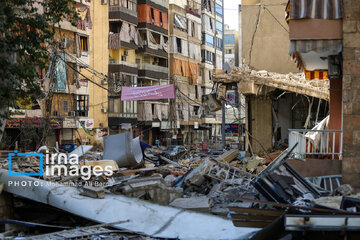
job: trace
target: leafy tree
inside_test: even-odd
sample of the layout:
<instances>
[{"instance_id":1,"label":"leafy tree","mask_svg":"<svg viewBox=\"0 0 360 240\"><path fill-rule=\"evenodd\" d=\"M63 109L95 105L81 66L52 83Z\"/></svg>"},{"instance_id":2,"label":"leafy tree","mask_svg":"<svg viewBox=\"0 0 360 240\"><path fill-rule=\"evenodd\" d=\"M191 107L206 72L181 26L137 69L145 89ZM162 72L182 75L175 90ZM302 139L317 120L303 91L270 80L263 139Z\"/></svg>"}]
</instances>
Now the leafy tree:
<instances>
[{"instance_id":1,"label":"leafy tree","mask_svg":"<svg viewBox=\"0 0 360 240\"><path fill-rule=\"evenodd\" d=\"M4 119L9 118L8 108L15 105L17 99L25 97L40 98L42 93L41 88L41 82L36 68L46 68L50 57L49 49L56 44L54 41L55 27L62 19L66 18L73 22L78 18L75 10L72 6L72 0L0 0L0 121L0 142L5 123Z\"/></svg>"}]
</instances>

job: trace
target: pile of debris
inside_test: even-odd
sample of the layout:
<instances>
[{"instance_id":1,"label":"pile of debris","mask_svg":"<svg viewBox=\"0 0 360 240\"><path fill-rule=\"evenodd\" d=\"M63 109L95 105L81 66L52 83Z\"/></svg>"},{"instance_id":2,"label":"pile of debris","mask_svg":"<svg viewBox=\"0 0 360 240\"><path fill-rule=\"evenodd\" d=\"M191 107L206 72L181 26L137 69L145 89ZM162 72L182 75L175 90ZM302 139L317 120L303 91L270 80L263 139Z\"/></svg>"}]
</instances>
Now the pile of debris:
<instances>
[{"instance_id":1,"label":"pile of debris","mask_svg":"<svg viewBox=\"0 0 360 240\"><path fill-rule=\"evenodd\" d=\"M329 100L329 81L316 79L317 80L306 80L304 73L294 73L284 74L269 72L264 70L258 71L252 69L245 64L240 67L233 67L230 73L220 72L213 77L215 83L239 83L239 86L243 86L245 91L251 90L246 87L247 83L266 86L284 90L315 97L323 99Z\"/></svg>"},{"instance_id":2,"label":"pile of debris","mask_svg":"<svg viewBox=\"0 0 360 240\"><path fill-rule=\"evenodd\" d=\"M110 166L113 175L107 176L104 171L99 174L91 174L87 180L79 176L43 176L37 177L9 176L5 170L0 171L0 181L5 182L24 181L39 182L41 187L24 188L5 185L5 191L70 212L76 215L102 223L125 221L121 224L112 224L114 228L126 229L131 232L140 232L152 237L206 239L233 238L237 236L247 239L261 228L265 230L280 219L284 222L289 214L296 214L302 217L317 214L343 215L360 216L360 198L344 186L333 194L341 194L345 197L329 196L325 200L315 186L299 175L286 161L292 150L285 150L273 161L270 156L263 158L256 156L246 157L236 149L223 152L210 151L205 153L192 148L188 149L183 146L175 146L165 149L154 148L142 142L138 138L132 139L129 133L104 137L104 152L91 151L91 146L81 146L68 155L76 154L80 158L79 166L86 166L90 169L105 169ZM31 173L38 171L40 162L33 157L19 157L12 160L12 171ZM206 229L198 228L194 222L202 221L208 224ZM186 230L180 232L176 229L179 224L188 226ZM6 159L2 163L2 169L8 170L8 163ZM211 233L207 232L208 228L215 228ZM56 183L53 185L46 184L50 182Z\"/></svg>"}]
</instances>

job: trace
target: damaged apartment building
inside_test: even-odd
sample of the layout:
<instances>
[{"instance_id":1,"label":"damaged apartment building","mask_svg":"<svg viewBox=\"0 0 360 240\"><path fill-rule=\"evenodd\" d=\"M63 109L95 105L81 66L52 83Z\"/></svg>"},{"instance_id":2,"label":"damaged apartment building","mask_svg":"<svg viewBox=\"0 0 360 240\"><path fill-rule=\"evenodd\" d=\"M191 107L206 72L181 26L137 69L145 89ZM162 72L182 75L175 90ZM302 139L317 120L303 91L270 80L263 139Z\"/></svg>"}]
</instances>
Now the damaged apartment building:
<instances>
[{"instance_id":1,"label":"damaged apartment building","mask_svg":"<svg viewBox=\"0 0 360 240\"><path fill-rule=\"evenodd\" d=\"M87 80L87 76L90 76L89 69L95 67L101 69L101 62L94 66L94 58L99 55L90 55L93 51L95 43L89 37L94 31L93 27L102 23L92 21L91 10L97 5L96 14L101 14L107 12L107 5L97 4L96 1L73 1L72 4L80 17L74 25L66 19L62 20L55 29L55 39L58 44L56 52L50 61L54 64L56 73L54 86L49 86L47 81L43 81L43 85L46 91L50 91L50 101L30 100L23 99L18 101L18 105L14 111L11 119L7 120L6 129L6 134L11 142L11 148L17 147L25 149L34 149L43 134L44 128L45 118L49 116L50 122L47 137L47 146L63 145L71 148L75 143L79 144L82 142L96 142L95 133L103 128L107 128L107 105L106 101L108 92L99 90L94 95L89 94L94 91L94 86ZM39 69L40 79L45 79L46 69ZM107 72L107 68L102 68L103 73ZM96 44L102 45L104 43L98 42ZM101 81L90 77L95 81ZM40 12L42 8L38 6ZM23 135L17 139L18 135Z\"/></svg>"},{"instance_id":2,"label":"damaged apartment building","mask_svg":"<svg viewBox=\"0 0 360 240\"><path fill-rule=\"evenodd\" d=\"M222 69L223 62L222 55L223 44L222 40L223 36L223 8L222 1L216 1L208 0L204 1L196 0L183 0L179 1L169 1L169 49L170 53L169 58L171 79L176 87L176 119L178 119L178 133L182 138L185 143L197 143L211 139L215 135L219 135L220 129L220 115L217 117L216 113L208 113L204 112L201 106L201 101L202 95L210 93L212 90L213 84L211 79L215 69Z\"/></svg>"},{"instance_id":3,"label":"damaged apartment building","mask_svg":"<svg viewBox=\"0 0 360 240\"><path fill-rule=\"evenodd\" d=\"M134 136L141 136L145 140L151 143L167 134L162 131L167 129L168 111L168 101L120 101L121 86L134 87L138 87L162 85L167 85L169 80L168 73L168 1L155 0L153 1L144 0L124 1L110 1L109 16L110 31L109 36L109 47L110 51L109 68L109 74L112 79L110 85L111 89L115 91L109 98L109 119L110 133L133 131Z\"/></svg>"}]
</instances>

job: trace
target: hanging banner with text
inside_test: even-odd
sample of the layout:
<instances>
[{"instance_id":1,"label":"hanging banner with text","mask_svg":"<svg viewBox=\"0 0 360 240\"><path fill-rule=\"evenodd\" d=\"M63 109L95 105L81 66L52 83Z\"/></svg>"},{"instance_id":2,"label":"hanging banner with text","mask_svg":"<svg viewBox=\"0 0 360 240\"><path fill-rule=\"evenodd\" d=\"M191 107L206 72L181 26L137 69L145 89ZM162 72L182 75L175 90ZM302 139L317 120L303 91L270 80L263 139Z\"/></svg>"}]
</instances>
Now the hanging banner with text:
<instances>
[{"instance_id":1,"label":"hanging banner with text","mask_svg":"<svg viewBox=\"0 0 360 240\"><path fill-rule=\"evenodd\" d=\"M122 87L121 94L121 101L132 101L149 100L170 99L174 99L175 97L175 91L174 86L175 85L172 84L168 85L151 86L147 87Z\"/></svg>"}]
</instances>

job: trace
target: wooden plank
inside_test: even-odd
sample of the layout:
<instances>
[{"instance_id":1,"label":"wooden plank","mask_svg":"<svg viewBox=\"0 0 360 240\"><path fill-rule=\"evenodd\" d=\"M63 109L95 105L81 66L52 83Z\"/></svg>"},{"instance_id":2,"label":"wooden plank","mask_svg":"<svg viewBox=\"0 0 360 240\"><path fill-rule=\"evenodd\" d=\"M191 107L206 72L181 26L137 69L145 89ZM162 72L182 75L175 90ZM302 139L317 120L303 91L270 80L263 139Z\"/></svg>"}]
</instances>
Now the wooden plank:
<instances>
[{"instance_id":1,"label":"wooden plank","mask_svg":"<svg viewBox=\"0 0 360 240\"><path fill-rule=\"evenodd\" d=\"M282 215L284 212L285 211L277 210L265 209L249 208L233 207L229 207L229 210L233 212L240 213L244 213L255 214L267 216L273 216L277 217Z\"/></svg>"},{"instance_id":2,"label":"wooden plank","mask_svg":"<svg viewBox=\"0 0 360 240\"><path fill-rule=\"evenodd\" d=\"M269 216L253 215L249 215L235 214L231 214L231 218L233 221L238 220L264 220L273 221L279 216Z\"/></svg>"},{"instance_id":3,"label":"wooden plank","mask_svg":"<svg viewBox=\"0 0 360 240\"><path fill-rule=\"evenodd\" d=\"M253 222L247 221L249 222L243 221L233 221L234 226L239 227L248 227L259 228L263 228L267 226L273 222Z\"/></svg>"},{"instance_id":4,"label":"wooden plank","mask_svg":"<svg viewBox=\"0 0 360 240\"><path fill-rule=\"evenodd\" d=\"M81 195L93 198L98 198L103 199L105 196L105 190L101 188L88 186L85 186L81 189L83 189L83 192L80 193Z\"/></svg>"}]
</instances>

